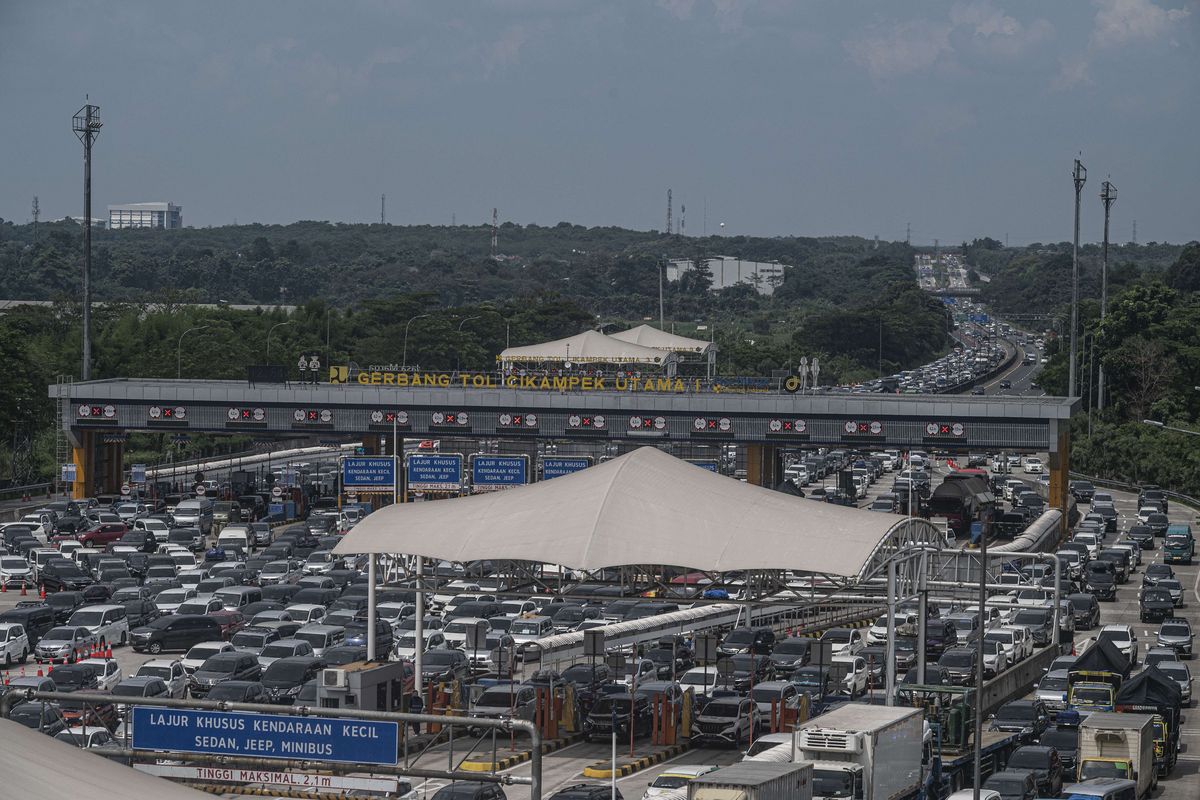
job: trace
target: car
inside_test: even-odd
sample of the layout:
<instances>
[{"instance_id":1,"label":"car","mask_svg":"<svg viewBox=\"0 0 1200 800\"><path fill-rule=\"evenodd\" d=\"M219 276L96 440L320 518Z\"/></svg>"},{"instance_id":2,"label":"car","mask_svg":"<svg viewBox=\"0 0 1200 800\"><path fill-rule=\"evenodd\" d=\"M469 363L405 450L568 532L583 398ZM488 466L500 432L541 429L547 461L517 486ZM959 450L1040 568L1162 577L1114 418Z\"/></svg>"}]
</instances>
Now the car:
<instances>
[{"instance_id":1,"label":"car","mask_svg":"<svg viewBox=\"0 0 1200 800\"><path fill-rule=\"evenodd\" d=\"M1169 591L1159 586L1147 586L1142 588L1139 598L1139 618L1141 622L1160 621L1174 616L1174 602Z\"/></svg>"},{"instance_id":2,"label":"car","mask_svg":"<svg viewBox=\"0 0 1200 800\"><path fill-rule=\"evenodd\" d=\"M1079 746L1079 739L1078 720L1070 725L1061 723L1045 730L1039 739L1039 745L1053 747L1058 753L1065 773L1072 776L1075 772Z\"/></svg>"},{"instance_id":3,"label":"car","mask_svg":"<svg viewBox=\"0 0 1200 800\"><path fill-rule=\"evenodd\" d=\"M266 670L277 659L307 656L314 656L313 646L306 640L294 638L281 638L266 645L257 656L258 663Z\"/></svg>"},{"instance_id":4,"label":"car","mask_svg":"<svg viewBox=\"0 0 1200 800\"><path fill-rule=\"evenodd\" d=\"M1034 800L1038 795L1037 780L1034 771L1026 769L1015 769L1007 768L993 773L984 783L982 789L997 791L1002 800Z\"/></svg>"},{"instance_id":5,"label":"car","mask_svg":"<svg viewBox=\"0 0 1200 800\"><path fill-rule=\"evenodd\" d=\"M460 780L441 787L431 796L430 800L507 800L507 796L500 784Z\"/></svg>"},{"instance_id":6,"label":"car","mask_svg":"<svg viewBox=\"0 0 1200 800\"><path fill-rule=\"evenodd\" d=\"M1062 790L1064 774L1063 766L1057 750L1051 746L1033 745L1025 745L1015 750L1009 755L1005 770L1024 770L1033 771L1038 797L1058 797Z\"/></svg>"},{"instance_id":7,"label":"car","mask_svg":"<svg viewBox=\"0 0 1200 800\"><path fill-rule=\"evenodd\" d=\"M101 725L73 726L61 731L55 735L55 739L71 746L86 749L102 747L114 743L112 735L108 728Z\"/></svg>"},{"instance_id":8,"label":"car","mask_svg":"<svg viewBox=\"0 0 1200 800\"><path fill-rule=\"evenodd\" d=\"M1142 581L1143 586L1156 585L1159 580L1175 578L1175 574L1171 565L1159 562L1148 564L1143 572Z\"/></svg>"},{"instance_id":9,"label":"car","mask_svg":"<svg viewBox=\"0 0 1200 800\"><path fill-rule=\"evenodd\" d=\"M216 654L207 659L190 676L190 692L193 697L204 698L213 686L226 680L257 681L262 677L262 668L257 659L251 654L236 651Z\"/></svg>"},{"instance_id":10,"label":"car","mask_svg":"<svg viewBox=\"0 0 1200 800\"><path fill-rule=\"evenodd\" d=\"M1183 607L1185 594L1183 584L1176 578L1162 578L1157 582L1156 587L1166 589L1172 600L1174 607L1178 608Z\"/></svg>"},{"instance_id":11,"label":"car","mask_svg":"<svg viewBox=\"0 0 1200 800\"><path fill-rule=\"evenodd\" d=\"M94 636L98 645L102 649L109 646L125 646L129 637L129 628L126 608L122 605L101 604L83 607L73 613L67 625L87 628Z\"/></svg>"},{"instance_id":12,"label":"car","mask_svg":"<svg viewBox=\"0 0 1200 800\"><path fill-rule=\"evenodd\" d=\"M181 661L186 673L190 675L197 669L210 657L219 653L232 652L236 649L230 642L218 640L200 642L188 649Z\"/></svg>"},{"instance_id":13,"label":"car","mask_svg":"<svg viewBox=\"0 0 1200 800\"><path fill-rule=\"evenodd\" d=\"M1084 503L1090 503L1096 491L1095 487L1090 481L1080 480L1070 481L1069 487L1070 492L1077 502Z\"/></svg>"},{"instance_id":14,"label":"car","mask_svg":"<svg viewBox=\"0 0 1200 800\"><path fill-rule=\"evenodd\" d=\"M1156 668L1165 675L1179 684L1181 692L1181 699L1185 707L1190 707L1192 694L1191 688L1192 684L1192 678L1189 667L1180 661L1165 661L1157 663Z\"/></svg>"},{"instance_id":15,"label":"car","mask_svg":"<svg viewBox=\"0 0 1200 800\"><path fill-rule=\"evenodd\" d=\"M701 746L712 743L721 743L740 748L752 738L761 725L759 706L752 699L736 697L719 697L710 701L697 711L692 726L692 742Z\"/></svg>"},{"instance_id":16,"label":"car","mask_svg":"<svg viewBox=\"0 0 1200 800\"><path fill-rule=\"evenodd\" d=\"M174 698L182 698L186 696L189 684L189 677L180 660L158 659L153 659L141 665L134 675L138 677L148 676L162 679L168 685L168 696Z\"/></svg>"},{"instance_id":17,"label":"car","mask_svg":"<svg viewBox=\"0 0 1200 800\"><path fill-rule=\"evenodd\" d=\"M1040 700L1022 700L1010 701L1002 705L991 718L989 728L993 730L1020 732L1035 740L1047 726L1049 721L1049 713L1044 703Z\"/></svg>"},{"instance_id":18,"label":"car","mask_svg":"<svg viewBox=\"0 0 1200 800\"><path fill-rule=\"evenodd\" d=\"M1011 665L1009 648L1002 642L985 638L983 643L984 653L984 676L986 680L991 678L1007 669Z\"/></svg>"},{"instance_id":19,"label":"car","mask_svg":"<svg viewBox=\"0 0 1200 800\"><path fill-rule=\"evenodd\" d=\"M1131 666L1136 666L1138 662L1138 642L1136 633L1130 624L1109 624L1102 627L1097 638L1106 639L1118 649L1129 659Z\"/></svg>"},{"instance_id":20,"label":"car","mask_svg":"<svg viewBox=\"0 0 1200 800\"><path fill-rule=\"evenodd\" d=\"M855 655L866 645L861 629L843 628L832 628L824 632L819 640L823 643L829 642L831 656L846 655Z\"/></svg>"},{"instance_id":21,"label":"car","mask_svg":"<svg viewBox=\"0 0 1200 800\"><path fill-rule=\"evenodd\" d=\"M817 640L809 637L788 637L777 641L770 655L771 661L778 675L785 676L808 664L813 656Z\"/></svg>"},{"instance_id":22,"label":"car","mask_svg":"<svg viewBox=\"0 0 1200 800\"><path fill-rule=\"evenodd\" d=\"M161 617L142 627L133 629L130 633L130 643L135 652L146 652L157 654L166 650L186 651L196 644L222 638L220 625L217 621L205 616L176 614L169 616Z\"/></svg>"},{"instance_id":23,"label":"car","mask_svg":"<svg viewBox=\"0 0 1200 800\"><path fill-rule=\"evenodd\" d=\"M257 681L230 680L221 682L211 687L205 699L209 701L217 701L251 703L268 703L269 699L266 691L262 683Z\"/></svg>"},{"instance_id":24,"label":"car","mask_svg":"<svg viewBox=\"0 0 1200 800\"><path fill-rule=\"evenodd\" d=\"M1163 621L1156 636L1156 645L1160 647L1168 647L1172 649L1182 658L1191 658L1193 654L1193 646L1194 634L1190 623L1187 618L1181 617Z\"/></svg>"},{"instance_id":25,"label":"car","mask_svg":"<svg viewBox=\"0 0 1200 800\"><path fill-rule=\"evenodd\" d=\"M274 661L262 672L261 681L270 703L289 705L294 703L304 685L319 678L327 663L322 658L311 655L299 655L281 658Z\"/></svg>"},{"instance_id":26,"label":"car","mask_svg":"<svg viewBox=\"0 0 1200 800\"><path fill-rule=\"evenodd\" d=\"M966 686L973 686L975 682L978 668L977 649L973 647L952 647L945 650L938 661L938 665L946 676L949 683Z\"/></svg>"},{"instance_id":27,"label":"car","mask_svg":"<svg viewBox=\"0 0 1200 800\"><path fill-rule=\"evenodd\" d=\"M1032 456L1023 459L1022 464L1022 469L1025 474L1041 474L1043 471L1043 462L1039 458Z\"/></svg>"},{"instance_id":28,"label":"car","mask_svg":"<svg viewBox=\"0 0 1200 800\"><path fill-rule=\"evenodd\" d=\"M23 625L13 622L0 622L0 661L5 669L11 668L14 663L25 664L32 649Z\"/></svg>"},{"instance_id":29,"label":"car","mask_svg":"<svg viewBox=\"0 0 1200 800\"><path fill-rule=\"evenodd\" d=\"M119 663L115 659L99 658L90 658L77 662L77 666L88 669L93 675L97 685L97 689L101 691L111 691L123 678Z\"/></svg>"},{"instance_id":30,"label":"car","mask_svg":"<svg viewBox=\"0 0 1200 800\"><path fill-rule=\"evenodd\" d=\"M1139 524L1130 527L1126 533L1126 535L1130 541L1137 543L1142 550L1151 550L1155 549L1155 539L1153 530L1147 525L1143 524Z\"/></svg>"},{"instance_id":31,"label":"car","mask_svg":"<svg viewBox=\"0 0 1200 800\"><path fill-rule=\"evenodd\" d=\"M719 769L717 765L695 765L687 764L670 766L662 772L652 781L643 794L641 800L674 800L682 793L686 793L687 784L694 779ZM603 797L596 800L604 800Z\"/></svg>"},{"instance_id":32,"label":"car","mask_svg":"<svg viewBox=\"0 0 1200 800\"><path fill-rule=\"evenodd\" d=\"M420 679L423 683L437 683L465 679L469 673L470 669L467 654L462 651L451 649L431 650L422 653L422 667Z\"/></svg>"},{"instance_id":33,"label":"car","mask_svg":"<svg viewBox=\"0 0 1200 800\"><path fill-rule=\"evenodd\" d=\"M1069 672L1065 669L1052 669L1042 676L1041 680L1035 684L1034 698L1042 701L1049 710L1056 713L1065 709L1067 693L1069 688Z\"/></svg>"},{"instance_id":34,"label":"car","mask_svg":"<svg viewBox=\"0 0 1200 800\"><path fill-rule=\"evenodd\" d=\"M66 625L53 628L41 638L34 649L34 657L38 664L70 663L89 656L91 652L97 645L97 638L87 627Z\"/></svg>"},{"instance_id":35,"label":"car","mask_svg":"<svg viewBox=\"0 0 1200 800\"><path fill-rule=\"evenodd\" d=\"M128 697L145 698L169 698L170 690L165 681L160 678L151 676L128 677L114 686L112 693L114 698ZM124 704L117 702L118 709L124 709Z\"/></svg>"},{"instance_id":36,"label":"car","mask_svg":"<svg viewBox=\"0 0 1200 800\"><path fill-rule=\"evenodd\" d=\"M768 655L775 643L775 636L770 627L737 627L728 632L718 646L717 650L718 654L723 656L747 653L762 655Z\"/></svg>"},{"instance_id":37,"label":"car","mask_svg":"<svg viewBox=\"0 0 1200 800\"><path fill-rule=\"evenodd\" d=\"M53 704L34 701L17 703L9 710L8 719L33 730L41 732L51 736L55 736L68 729L69 726L60 707Z\"/></svg>"},{"instance_id":38,"label":"car","mask_svg":"<svg viewBox=\"0 0 1200 800\"><path fill-rule=\"evenodd\" d=\"M1178 661L1179 657L1175 650L1169 647L1161 647L1153 646L1148 648L1143 657L1143 666L1146 667L1157 665L1165 662Z\"/></svg>"}]
</instances>

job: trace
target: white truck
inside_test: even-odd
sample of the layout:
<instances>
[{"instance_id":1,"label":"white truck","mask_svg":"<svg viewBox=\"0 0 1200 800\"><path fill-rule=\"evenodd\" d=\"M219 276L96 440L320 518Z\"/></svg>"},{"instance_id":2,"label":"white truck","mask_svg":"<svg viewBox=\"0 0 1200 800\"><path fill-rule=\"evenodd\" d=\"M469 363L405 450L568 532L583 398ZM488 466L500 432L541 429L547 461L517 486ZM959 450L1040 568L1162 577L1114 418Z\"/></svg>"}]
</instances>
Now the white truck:
<instances>
[{"instance_id":1,"label":"white truck","mask_svg":"<svg viewBox=\"0 0 1200 800\"><path fill-rule=\"evenodd\" d=\"M813 766L806 763L784 763L743 762L718 769L693 779L687 783L687 800L813 800Z\"/></svg>"},{"instance_id":2,"label":"white truck","mask_svg":"<svg viewBox=\"0 0 1200 800\"><path fill-rule=\"evenodd\" d=\"M922 784L922 767L924 715L921 709L850 703L805 722L797 732L797 760L814 762L814 798L848 798L852 800L900 800L917 796Z\"/></svg>"},{"instance_id":3,"label":"white truck","mask_svg":"<svg viewBox=\"0 0 1200 800\"><path fill-rule=\"evenodd\" d=\"M1095 711L1082 720L1079 727L1079 747L1077 777L1079 781L1095 778L1113 778L1133 780L1137 785L1138 799L1148 797L1157 785L1157 771L1154 761L1154 738L1153 717L1148 714L1124 713Z\"/></svg>"}]
</instances>

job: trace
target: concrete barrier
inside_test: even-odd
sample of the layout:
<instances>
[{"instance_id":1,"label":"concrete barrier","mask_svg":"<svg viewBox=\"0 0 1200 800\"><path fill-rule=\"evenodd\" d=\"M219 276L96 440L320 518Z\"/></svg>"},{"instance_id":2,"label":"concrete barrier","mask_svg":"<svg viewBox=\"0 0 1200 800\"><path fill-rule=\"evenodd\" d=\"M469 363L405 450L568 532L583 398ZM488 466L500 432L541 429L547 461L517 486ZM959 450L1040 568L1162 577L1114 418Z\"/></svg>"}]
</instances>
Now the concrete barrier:
<instances>
[{"instance_id":1,"label":"concrete barrier","mask_svg":"<svg viewBox=\"0 0 1200 800\"><path fill-rule=\"evenodd\" d=\"M1059 646L1049 645L1036 651L1033 656L997 676L985 684L982 700L983 714L990 714L1006 702L1023 697L1031 691L1033 684L1039 681L1050 664L1060 653Z\"/></svg>"}]
</instances>

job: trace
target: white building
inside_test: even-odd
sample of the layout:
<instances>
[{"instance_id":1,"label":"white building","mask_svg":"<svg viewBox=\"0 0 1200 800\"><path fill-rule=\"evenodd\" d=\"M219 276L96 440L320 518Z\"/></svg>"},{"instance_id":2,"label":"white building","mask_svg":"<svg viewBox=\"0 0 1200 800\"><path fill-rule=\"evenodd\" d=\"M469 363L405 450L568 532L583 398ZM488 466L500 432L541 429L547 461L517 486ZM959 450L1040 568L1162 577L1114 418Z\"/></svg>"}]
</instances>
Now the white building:
<instances>
[{"instance_id":1,"label":"white building","mask_svg":"<svg viewBox=\"0 0 1200 800\"><path fill-rule=\"evenodd\" d=\"M109 229L134 228L182 229L182 208L169 202L150 202L107 206L109 215L108 225Z\"/></svg>"},{"instance_id":2,"label":"white building","mask_svg":"<svg viewBox=\"0 0 1200 800\"><path fill-rule=\"evenodd\" d=\"M714 256L702 260L712 277L712 289L717 290L743 283L753 286L760 294L771 295L775 287L783 281L786 265L773 262L763 262L749 261L727 256ZM691 259L673 259L668 262L666 273L667 280L678 280L683 273L693 268L695 262Z\"/></svg>"}]
</instances>

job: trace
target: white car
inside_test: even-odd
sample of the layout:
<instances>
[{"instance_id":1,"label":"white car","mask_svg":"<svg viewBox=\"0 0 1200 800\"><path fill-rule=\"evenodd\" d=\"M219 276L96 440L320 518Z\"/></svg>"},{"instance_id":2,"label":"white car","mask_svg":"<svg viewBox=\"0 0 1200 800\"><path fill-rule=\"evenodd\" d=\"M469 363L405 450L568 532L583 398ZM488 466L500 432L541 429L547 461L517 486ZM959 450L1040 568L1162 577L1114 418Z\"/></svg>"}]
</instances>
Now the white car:
<instances>
[{"instance_id":1,"label":"white car","mask_svg":"<svg viewBox=\"0 0 1200 800\"><path fill-rule=\"evenodd\" d=\"M821 642L830 641L830 651L832 656L855 655L866 646L860 629L848 628L837 628L826 631L821 638Z\"/></svg>"},{"instance_id":2,"label":"white car","mask_svg":"<svg viewBox=\"0 0 1200 800\"><path fill-rule=\"evenodd\" d=\"M717 765L679 765L669 767L657 777L651 783L642 796L642 800L674 800L686 795L688 782L696 778L718 769Z\"/></svg>"},{"instance_id":3,"label":"white car","mask_svg":"<svg viewBox=\"0 0 1200 800\"><path fill-rule=\"evenodd\" d=\"M416 639L414 631L405 631L402 635L396 636L394 651L396 657L401 660L410 660L414 658L416 653ZM449 649L444 635L440 631L424 629L423 633L425 645L421 650L425 651L432 650Z\"/></svg>"},{"instance_id":4,"label":"white car","mask_svg":"<svg viewBox=\"0 0 1200 800\"><path fill-rule=\"evenodd\" d=\"M134 520L133 526L133 530L143 530L153 534L157 543L166 543L170 527L166 521L160 519L148 518Z\"/></svg>"},{"instance_id":5,"label":"white car","mask_svg":"<svg viewBox=\"0 0 1200 800\"><path fill-rule=\"evenodd\" d=\"M324 606L315 604L299 604L288 606L285 610L292 620L308 624L312 624L319 623L326 613L326 609Z\"/></svg>"},{"instance_id":6,"label":"white car","mask_svg":"<svg viewBox=\"0 0 1200 800\"><path fill-rule=\"evenodd\" d=\"M870 672L865 659L860 656L847 654L832 656L830 667L833 674L842 674L841 683L842 687L852 698L866 693L870 677Z\"/></svg>"},{"instance_id":7,"label":"white car","mask_svg":"<svg viewBox=\"0 0 1200 800\"><path fill-rule=\"evenodd\" d=\"M145 676L160 678L167 684L170 698L185 698L189 682L187 674L180 660L163 659L154 659L143 663L134 676L139 677Z\"/></svg>"},{"instance_id":8,"label":"white car","mask_svg":"<svg viewBox=\"0 0 1200 800\"><path fill-rule=\"evenodd\" d=\"M32 568L24 558L14 555L2 555L0 559L0 585L17 587L26 586L33 586L35 582Z\"/></svg>"},{"instance_id":9,"label":"white car","mask_svg":"<svg viewBox=\"0 0 1200 800\"><path fill-rule=\"evenodd\" d=\"M1026 457L1022 464L1023 472L1026 474L1041 474L1043 471L1043 463L1039 458L1033 457Z\"/></svg>"},{"instance_id":10,"label":"white car","mask_svg":"<svg viewBox=\"0 0 1200 800\"><path fill-rule=\"evenodd\" d=\"M215 640L197 644L192 647L181 661L185 670L189 675L197 669L210 657L219 653L232 652L236 649L231 643L226 641Z\"/></svg>"},{"instance_id":11,"label":"white car","mask_svg":"<svg viewBox=\"0 0 1200 800\"><path fill-rule=\"evenodd\" d=\"M17 623L0 623L0 661L7 670L15 663L25 664L32 649L25 631L22 625Z\"/></svg>"},{"instance_id":12,"label":"white car","mask_svg":"<svg viewBox=\"0 0 1200 800\"><path fill-rule=\"evenodd\" d=\"M1021 645L1019 636L1014 629L1008 626L1004 626L984 633L984 642L991 641L998 643L1003 649L1008 663L1015 664L1024 657L1024 651Z\"/></svg>"},{"instance_id":13,"label":"white car","mask_svg":"<svg viewBox=\"0 0 1200 800\"><path fill-rule=\"evenodd\" d=\"M1010 662L1007 647L1001 642L985 638L983 643L984 651L984 678L989 678L1002 672L1008 668Z\"/></svg>"},{"instance_id":14,"label":"white car","mask_svg":"<svg viewBox=\"0 0 1200 800\"><path fill-rule=\"evenodd\" d=\"M691 688L697 697L709 696L717 686L718 677L715 667L695 667L684 672L678 679L682 688L686 689Z\"/></svg>"},{"instance_id":15,"label":"white car","mask_svg":"<svg viewBox=\"0 0 1200 800\"><path fill-rule=\"evenodd\" d=\"M190 600L196 596L196 590L192 588L170 588L162 591L155 596L154 601L156 606L162 614L175 614L181 604Z\"/></svg>"},{"instance_id":16,"label":"white car","mask_svg":"<svg viewBox=\"0 0 1200 800\"><path fill-rule=\"evenodd\" d=\"M1103 626L1097 635L1097 638L1106 638L1128 658L1132 666L1136 666L1138 662L1138 641L1136 633L1129 624L1109 624Z\"/></svg>"},{"instance_id":17,"label":"white car","mask_svg":"<svg viewBox=\"0 0 1200 800\"><path fill-rule=\"evenodd\" d=\"M1137 515L1137 520L1139 524L1147 524L1150 515L1157 513L1161 513L1158 508L1152 506L1139 508Z\"/></svg>"},{"instance_id":18,"label":"white car","mask_svg":"<svg viewBox=\"0 0 1200 800\"><path fill-rule=\"evenodd\" d=\"M111 691L123 678L117 659L87 658L77 663L92 668L97 681L97 691Z\"/></svg>"}]
</instances>

